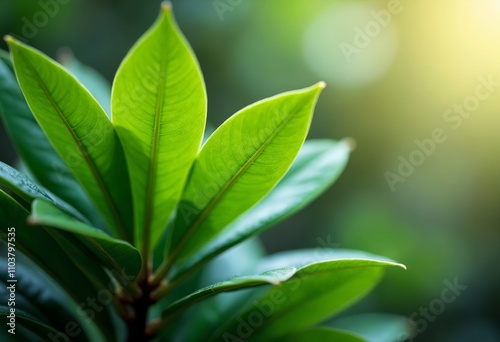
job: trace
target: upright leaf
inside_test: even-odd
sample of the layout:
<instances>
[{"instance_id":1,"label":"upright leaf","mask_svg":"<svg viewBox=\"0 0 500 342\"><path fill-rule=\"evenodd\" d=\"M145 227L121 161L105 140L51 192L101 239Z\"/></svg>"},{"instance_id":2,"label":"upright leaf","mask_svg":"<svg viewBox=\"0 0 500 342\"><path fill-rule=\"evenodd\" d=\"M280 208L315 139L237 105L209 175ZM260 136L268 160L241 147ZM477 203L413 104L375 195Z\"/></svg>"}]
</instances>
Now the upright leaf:
<instances>
[{"instance_id":1,"label":"upright leaf","mask_svg":"<svg viewBox=\"0 0 500 342\"><path fill-rule=\"evenodd\" d=\"M286 93L263 100L247 107L234 115L213 133L204 145L194 165L180 204L171 245L172 249L170 259L189 257L215 237L230 223L264 197L278 182L288 170L299 151L307 134L317 98L324 85L320 83L308 88Z\"/></svg>"},{"instance_id":2,"label":"upright leaf","mask_svg":"<svg viewBox=\"0 0 500 342\"><path fill-rule=\"evenodd\" d=\"M38 182L58 197L72 206L82 214L97 227L104 228L104 223L80 185L76 180L52 146L36 121L26 102L12 70L0 61L0 115L11 140L22 159Z\"/></svg>"},{"instance_id":3,"label":"upright leaf","mask_svg":"<svg viewBox=\"0 0 500 342\"><path fill-rule=\"evenodd\" d=\"M113 86L112 97L112 112L113 120L123 144L131 177L135 219L135 242L145 254L154 248L166 226L171 215L179 200L192 163L198 151L204 131L206 115L206 98L204 84L197 62L187 42L176 25L169 6L164 4L159 18L149 31L145 33L131 50L118 70Z\"/></svg>"},{"instance_id":4,"label":"upright leaf","mask_svg":"<svg viewBox=\"0 0 500 342\"><path fill-rule=\"evenodd\" d=\"M311 202L327 189L338 177L347 164L350 148L346 142L337 142L325 140L315 141L306 141L289 171L271 192L259 202L233 222L218 236L197 253L193 255L184 262L177 264L170 279L175 279L192 269L204 264L225 250L274 225L298 211Z\"/></svg>"},{"instance_id":5,"label":"upright leaf","mask_svg":"<svg viewBox=\"0 0 500 342\"><path fill-rule=\"evenodd\" d=\"M125 239L131 236L131 225L132 221L129 180L122 149L114 128L101 107L87 90L70 74L59 65L41 53L9 37L7 41L11 50L14 65L19 83L30 108L41 127L56 150L85 189L103 215L113 233Z\"/></svg>"}]
</instances>

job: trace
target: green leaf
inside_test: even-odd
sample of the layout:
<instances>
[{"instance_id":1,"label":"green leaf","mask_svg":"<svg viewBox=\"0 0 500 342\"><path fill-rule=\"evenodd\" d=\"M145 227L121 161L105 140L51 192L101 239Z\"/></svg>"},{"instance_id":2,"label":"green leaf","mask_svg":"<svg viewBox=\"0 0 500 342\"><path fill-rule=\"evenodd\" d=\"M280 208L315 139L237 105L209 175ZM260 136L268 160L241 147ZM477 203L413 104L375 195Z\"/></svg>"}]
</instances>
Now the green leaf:
<instances>
[{"instance_id":1,"label":"green leaf","mask_svg":"<svg viewBox=\"0 0 500 342\"><path fill-rule=\"evenodd\" d=\"M320 327L315 327L295 332L287 336L281 337L272 341L279 342L277 341L298 342L324 342L328 341L349 342L368 342L360 337L355 335L352 333L343 331Z\"/></svg>"},{"instance_id":2,"label":"green leaf","mask_svg":"<svg viewBox=\"0 0 500 342\"><path fill-rule=\"evenodd\" d=\"M317 98L324 85L320 83L314 86L301 90L289 92L263 100L245 108L231 117L213 133L204 145L194 165L180 204L171 245L173 249L170 258L171 262L178 256L181 260L190 256L219 234L227 225L255 204L269 192L286 173L299 151L307 134Z\"/></svg>"},{"instance_id":3,"label":"green leaf","mask_svg":"<svg viewBox=\"0 0 500 342\"><path fill-rule=\"evenodd\" d=\"M91 93L107 114L109 117L111 114L111 85L105 77L89 66L85 65L75 58L71 50L65 48L59 55L59 59L62 65L72 73L89 91Z\"/></svg>"},{"instance_id":4,"label":"green leaf","mask_svg":"<svg viewBox=\"0 0 500 342\"><path fill-rule=\"evenodd\" d=\"M26 203L25 207L29 208L32 202L37 198L44 199L52 203L73 216L85 222L85 218L71 207L61 201L54 198L23 174L10 166L0 161L0 184L11 191Z\"/></svg>"},{"instance_id":5,"label":"green leaf","mask_svg":"<svg viewBox=\"0 0 500 342\"><path fill-rule=\"evenodd\" d=\"M214 284L203 288L171 304L162 314L162 326L167 324L188 308L201 301L214 296L218 294L240 290L263 285L272 285L276 286L289 279L296 272L296 268L285 268L281 269L273 270L257 275L234 277L232 279Z\"/></svg>"},{"instance_id":6,"label":"green leaf","mask_svg":"<svg viewBox=\"0 0 500 342\"><path fill-rule=\"evenodd\" d=\"M84 273L84 269L78 262L82 253L78 250L68 250L69 246L64 247L45 227L30 227L27 223L28 212L7 194L0 190L0 238L7 242L9 228L15 228L15 244L16 252L20 251L30 259L55 281L78 303L83 302L85 308L89 307L85 302L87 298L95 299L99 293L108 288L96 287L96 283L89 278L89 272L94 272L93 261L87 263L88 272ZM108 307L101 308L101 310L90 310L97 324L106 335L112 335L113 325ZM102 276L98 273L97 277Z\"/></svg>"},{"instance_id":7,"label":"green leaf","mask_svg":"<svg viewBox=\"0 0 500 342\"><path fill-rule=\"evenodd\" d=\"M387 314L360 314L362 315L350 316L333 321L329 326L340 329L351 331L366 339L367 342L399 342L408 340L412 335L413 332L411 327L408 322L408 318L402 316Z\"/></svg>"},{"instance_id":8,"label":"green leaf","mask_svg":"<svg viewBox=\"0 0 500 342\"><path fill-rule=\"evenodd\" d=\"M261 324L254 328L250 341L258 341L271 340L311 326L322 321L357 301L376 285L380 279L385 268L396 266L405 267L394 262L365 259L343 259L339 260L319 261L302 267L288 280L280 285L274 287L239 314L228 324L213 335L212 342L219 339L226 333L237 334L240 329L241 321L246 322L258 313L262 320Z\"/></svg>"},{"instance_id":9,"label":"green leaf","mask_svg":"<svg viewBox=\"0 0 500 342\"><path fill-rule=\"evenodd\" d=\"M59 65L41 53L9 37L7 41L10 47L17 78L30 108L41 127L54 147L84 188L104 217L111 231L116 235L126 239L131 237L132 214L128 175L121 146L112 124L100 106L88 91L71 75Z\"/></svg>"},{"instance_id":10,"label":"green leaf","mask_svg":"<svg viewBox=\"0 0 500 342\"><path fill-rule=\"evenodd\" d=\"M0 115L11 140L15 146L17 151L37 181L55 195L76 209L97 227L104 228L104 223L80 185L69 171L67 167L51 145L36 121L26 102L12 70L0 61Z\"/></svg>"},{"instance_id":11,"label":"green leaf","mask_svg":"<svg viewBox=\"0 0 500 342\"><path fill-rule=\"evenodd\" d=\"M206 98L204 84L200 70L191 49L174 21L169 5L164 4L159 18L149 31L144 34L131 50L120 66L113 84L112 99L113 121L123 144L131 177L135 219L135 243L145 255L152 250L166 228L169 219L179 200L193 161L199 149L204 130L206 115Z\"/></svg>"},{"instance_id":12,"label":"green leaf","mask_svg":"<svg viewBox=\"0 0 500 342\"><path fill-rule=\"evenodd\" d=\"M288 172L273 190L256 205L246 212L233 222L213 241L185 262L179 264L174 268L171 279L175 279L191 269L200 266L225 250L274 225L295 213L314 200L329 187L339 176L347 164L350 148L347 142L337 142L326 140L312 141L305 142L294 163Z\"/></svg>"},{"instance_id":13,"label":"green leaf","mask_svg":"<svg viewBox=\"0 0 500 342\"><path fill-rule=\"evenodd\" d=\"M108 235L98 230L72 218L45 200L38 199L33 202L31 215L28 222L34 225L41 225L56 228L70 233L77 238L84 250L88 250L89 254L88 257L105 267L113 271L113 274L121 275L123 271L128 276L135 278L138 274L141 266L141 254L132 246L126 242L109 237Z\"/></svg>"}]
</instances>

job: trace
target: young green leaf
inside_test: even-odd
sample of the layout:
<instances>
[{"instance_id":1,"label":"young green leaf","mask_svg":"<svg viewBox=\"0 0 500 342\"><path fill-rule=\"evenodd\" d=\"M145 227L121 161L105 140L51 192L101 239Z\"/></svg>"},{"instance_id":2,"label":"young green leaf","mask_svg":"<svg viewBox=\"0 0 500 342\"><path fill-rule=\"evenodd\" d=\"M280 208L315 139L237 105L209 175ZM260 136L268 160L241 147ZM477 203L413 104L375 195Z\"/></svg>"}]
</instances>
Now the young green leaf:
<instances>
[{"instance_id":1,"label":"young green leaf","mask_svg":"<svg viewBox=\"0 0 500 342\"><path fill-rule=\"evenodd\" d=\"M212 336L212 341L218 340L225 334L236 334L242 321L247 321L258 308L266 308L262 324L255 328L249 341L257 341L272 340L306 328L320 322L343 309L358 300L378 283L386 267L403 266L393 262L364 259L345 259L337 260L316 262L300 268L293 277L281 284L272 288L263 296L248 307L228 324Z\"/></svg>"},{"instance_id":2,"label":"young green leaf","mask_svg":"<svg viewBox=\"0 0 500 342\"><path fill-rule=\"evenodd\" d=\"M41 225L56 228L67 232L76 237L83 248L80 249L87 251L88 256L103 266L113 271L113 274L121 276L123 271L129 278L134 278L138 275L141 265L141 256L135 248L126 242L109 237L108 235L96 229L74 219L69 216L47 201L40 199L36 199L32 205L32 212L29 218L29 223L35 225Z\"/></svg>"},{"instance_id":3,"label":"young green leaf","mask_svg":"<svg viewBox=\"0 0 500 342\"><path fill-rule=\"evenodd\" d=\"M111 116L111 84L100 73L76 59L70 49L65 49L59 53L58 58L62 65L72 73L90 92L102 107L109 117Z\"/></svg>"},{"instance_id":4,"label":"young green leaf","mask_svg":"<svg viewBox=\"0 0 500 342\"><path fill-rule=\"evenodd\" d=\"M324 342L328 341L349 342L369 342L364 339L350 332L321 327L313 327L300 331L294 332L291 334L268 342L277 342L281 341L294 342Z\"/></svg>"},{"instance_id":5,"label":"young green leaf","mask_svg":"<svg viewBox=\"0 0 500 342\"><path fill-rule=\"evenodd\" d=\"M362 337L368 342L397 342L406 341L411 337L413 332L407 317L388 314L359 314L361 315L350 316L338 319L327 325L333 328L347 330L353 332Z\"/></svg>"},{"instance_id":6,"label":"young green leaf","mask_svg":"<svg viewBox=\"0 0 500 342\"><path fill-rule=\"evenodd\" d=\"M204 264L225 250L274 225L298 211L311 202L327 189L339 176L347 164L350 148L346 142L337 142L325 140L313 141L306 141L289 171L270 193L254 206L229 225L219 236L198 252L184 262L180 262L174 268L170 279L174 280L187 272Z\"/></svg>"},{"instance_id":7,"label":"young green leaf","mask_svg":"<svg viewBox=\"0 0 500 342\"><path fill-rule=\"evenodd\" d=\"M6 242L8 238L8 233L12 233L15 229L16 251L20 251L34 262L62 287L78 303L84 301L88 298L96 298L98 292L103 288L96 288L94 283L84 274L78 270L78 265L73 259L73 252L69 254L62 248L60 243L43 227L32 227L27 224L27 218L29 213L12 198L0 190L0 238ZM98 312L94 312L94 318L96 323L106 335L112 336L113 324L109 309L108 307Z\"/></svg>"},{"instance_id":8,"label":"young green leaf","mask_svg":"<svg viewBox=\"0 0 500 342\"><path fill-rule=\"evenodd\" d=\"M145 256L152 250L166 228L169 219L180 198L187 176L200 145L204 130L206 115L206 98L204 84L198 64L187 42L175 23L169 5L164 4L159 18L149 31L145 33L131 50L120 66L113 84L112 99L112 111L113 121L123 144L131 177L135 219L135 242Z\"/></svg>"},{"instance_id":9,"label":"young green leaf","mask_svg":"<svg viewBox=\"0 0 500 342\"><path fill-rule=\"evenodd\" d=\"M22 159L38 182L58 197L73 207L95 226L102 229L106 226L83 190L49 142L33 116L19 87L13 71L0 61L0 115L11 140Z\"/></svg>"},{"instance_id":10,"label":"young green leaf","mask_svg":"<svg viewBox=\"0 0 500 342\"><path fill-rule=\"evenodd\" d=\"M294 268L284 268L282 269L273 270L257 275L235 277L229 280L217 283L203 288L185 297L180 299L169 306L162 314L162 323L157 327L160 328L167 324L188 308L201 301L221 293L225 293L264 285L272 285L276 286L292 277L297 270Z\"/></svg>"},{"instance_id":11,"label":"young green leaf","mask_svg":"<svg viewBox=\"0 0 500 342\"><path fill-rule=\"evenodd\" d=\"M7 42L11 50L13 62L19 83L30 108L41 127L56 150L85 189L106 220L110 229L115 235L126 239L131 237L132 214L128 175L121 146L113 126L101 107L87 90L70 74L59 65L41 53L9 37Z\"/></svg>"},{"instance_id":12,"label":"young green leaf","mask_svg":"<svg viewBox=\"0 0 500 342\"><path fill-rule=\"evenodd\" d=\"M289 92L263 100L245 108L234 115L213 133L204 145L194 165L181 201L171 244L170 263L177 258L183 259L190 256L214 238L230 223L260 200L272 189L288 170L299 151L307 134L317 98L324 85L320 83L314 86L301 90Z\"/></svg>"}]
</instances>

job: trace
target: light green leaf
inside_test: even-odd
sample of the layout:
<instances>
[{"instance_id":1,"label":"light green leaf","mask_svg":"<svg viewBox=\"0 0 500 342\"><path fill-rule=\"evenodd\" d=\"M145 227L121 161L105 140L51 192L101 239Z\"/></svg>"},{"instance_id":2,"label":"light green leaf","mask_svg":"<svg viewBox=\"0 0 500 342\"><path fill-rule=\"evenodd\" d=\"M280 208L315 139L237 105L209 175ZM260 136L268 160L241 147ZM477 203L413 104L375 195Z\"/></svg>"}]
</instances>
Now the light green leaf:
<instances>
[{"instance_id":1,"label":"light green leaf","mask_svg":"<svg viewBox=\"0 0 500 342\"><path fill-rule=\"evenodd\" d=\"M188 308L201 301L214 296L218 294L240 290L263 285L272 285L276 286L289 279L296 272L296 268L285 268L281 269L273 270L257 275L234 277L232 279L214 284L201 289L185 297L180 299L169 306L162 314L162 324L159 326L163 326L167 324Z\"/></svg>"},{"instance_id":2,"label":"light green leaf","mask_svg":"<svg viewBox=\"0 0 500 342\"><path fill-rule=\"evenodd\" d=\"M278 95L258 102L245 108L234 115L213 133L204 145L194 165L180 204L172 241L171 262L177 257L181 260L190 256L219 234L230 223L264 197L278 182L288 170L299 151L307 134L317 98L324 85L320 83L311 87Z\"/></svg>"},{"instance_id":3,"label":"light green leaf","mask_svg":"<svg viewBox=\"0 0 500 342\"><path fill-rule=\"evenodd\" d=\"M298 211L311 202L327 189L339 176L347 164L350 148L347 142L337 142L326 140L306 141L289 171L272 191L257 204L229 225L217 238L191 257L186 262L177 264L170 279L175 279L191 269L202 265L225 250L274 225Z\"/></svg>"},{"instance_id":4,"label":"light green leaf","mask_svg":"<svg viewBox=\"0 0 500 342\"><path fill-rule=\"evenodd\" d=\"M99 228L104 228L104 223L80 185L69 171L67 167L51 145L32 114L20 89L14 74L5 64L0 61L0 115L11 140L15 146L17 151L30 171L39 183L80 212L86 219Z\"/></svg>"},{"instance_id":5,"label":"light green leaf","mask_svg":"<svg viewBox=\"0 0 500 342\"><path fill-rule=\"evenodd\" d=\"M59 65L41 53L9 37L7 41L11 50L13 62L19 83L29 106L35 117L51 143L87 192L89 196L105 218L110 229L116 236L126 239L131 237L132 214L128 175L121 146L113 126L103 110L89 92L71 75Z\"/></svg>"},{"instance_id":6,"label":"light green leaf","mask_svg":"<svg viewBox=\"0 0 500 342\"><path fill-rule=\"evenodd\" d=\"M135 278L140 271L141 263L141 255L135 248L125 241L115 239L102 232L79 221L75 220L45 200L38 199L33 202L31 215L28 222L34 225L41 225L56 228L67 232L76 237L81 244L83 250L90 252L89 258L91 258L103 266L113 271L113 274L121 275L123 271L130 277Z\"/></svg>"},{"instance_id":7,"label":"light green leaf","mask_svg":"<svg viewBox=\"0 0 500 342\"><path fill-rule=\"evenodd\" d=\"M165 230L170 217L179 200L193 161L198 151L203 135L206 117L206 99L204 83L197 62L188 44L174 21L169 5L164 4L159 18L149 31L145 33L131 50L118 70L113 86L112 97L112 111L113 121L123 144L131 177L135 219L135 243L145 255L152 250Z\"/></svg>"},{"instance_id":8,"label":"light green leaf","mask_svg":"<svg viewBox=\"0 0 500 342\"><path fill-rule=\"evenodd\" d=\"M411 327L408 322L408 318L402 316L387 314L360 314L362 315L350 316L333 321L329 326L340 329L351 331L366 339L367 342L399 342L408 340L412 335L413 332Z\"/></svg>"},{"instance_id":9,"label":"light green leaf","mask_svg":"<svg viewBox=\"0 0 500 342\"><path fill-rule=\"evenodd\" d=\"M15 228L15 241L16 251L20 251L37 265L56 282L78 303L85 301L89 298L96 298L98 292L104 287L96 287L96 283L89 278L89 274L94 271L94 261L89 261L86 266L88 270L84 273L84 269L78 262L81 257L81 251L75 250L67 251L58 240L44 227L30 227L27 223L28 212L12 198L0 190L0 238L6 242L11 228ZM112 335L113 325L109 310L107 306L104 310L94 311L95 321L105 335ZM94 275L102 278L102 273Z\"/></svg>"},{"instance_id":10,"label":"light green leaf","mask_svg":"<svg viewBox=\"0 0 500 342\"><path fill-rule=\"evenodd\" d=\"M212 336L212 341L218 340L226 333L237 334L240 325L258 312L262 318L262 323L255 328L251 337L248 341L261 341L275 339L312 326L322 321L357 301L376 285L380 279L385 268L396 266L404 267L394 262L363 259L340 259L342 260L324 261L316 262L302 267L287 281L270 289L265 295L255 301L228 324Z\"/></svg>"},{"instance_id":11,"label":"light green leaf","mask_svg":"<svg viewBox=\"0 0 500 342\"><path fill-rule=\"evenodd\" d=\"M349 332L343 331L320 327L315 327L295 332L287 336L284 336L269 342L277 342L281 341L294 342L359 342L368 342L360 337L354 334Z\"/></svg>"},{"instance_id":12,"label":"light green leaf","mask_svg":"<svg viewBox=\"0 0 500 342\"><path fill-rule=\"evenodd\" d=\"M105 77L95 70L76 59L70 49L65 49L58 55L61 64L71 72L89 91L91 93L107 114L109 117L111 114L111 85Z\"/></svg>"}]
</instances>

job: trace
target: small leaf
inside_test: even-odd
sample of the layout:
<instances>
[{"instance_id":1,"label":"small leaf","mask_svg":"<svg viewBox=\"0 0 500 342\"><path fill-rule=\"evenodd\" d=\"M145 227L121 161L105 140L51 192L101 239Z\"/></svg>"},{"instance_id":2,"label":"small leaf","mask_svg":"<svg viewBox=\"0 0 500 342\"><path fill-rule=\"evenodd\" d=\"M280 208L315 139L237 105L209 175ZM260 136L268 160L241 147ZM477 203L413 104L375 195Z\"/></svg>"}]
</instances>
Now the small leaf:
<instances>
[{"instance_id":1,"label":"small leaf","mask_svg":"<svg viewBox=\"0 0 500 342\"><path fill-rule=\"evenodd\" d=\"M59 55L59 59L62 65L72 73L89 91L91 93L107 114L109 117L111 114L111 85L106 78L95 70L76 59L70 49L64 49Z\"/></svg>"},{"instance_id":2,"label":"small leaf","mask_svg":"<svg viewBox=\"0 0 500 342\"><path fill-rule=\"evenodd\" d=\"M181 260L190 256L213 239L230 223L264 197L286 173L301 148L308 131L317 97L324 86L323 82L308 88L286 93L263 100L245 108L231 117L213 133L204 145L194 165L180 204L172 241L171 261L177 257Z\"/></svg>"},{"instance_id":3,"label":"small leaf","mask_svg":"<svg viewBox=\"0 0 500 342\"><path fill-rule=\"evenodd\" d=\"M272 191L257 204L229 225L217 238L191 257L186 262L177 264L172 273L171 279L175 279L191 269L202 265L225 250L274 225L295 213L318 197L322 193L337 179L346 165L350 149L346 142L337 142L325 140L313 141L305 142L294 163L288 172Z\"/></svg>"},{"instance_id":4,"label":"small leaf","mask_svg":"<svg viewBox=\"0 0 500 342\"><path fill-rule=\"evenodd\" d=\"M362 338L350 332L343 331L320 327L315 327L295 332L287 336L284 336L269 342L277 342L281 341L294 342L331 342L335 341L342 342L369 342Z\"/></svg>"},{"instance_id":5,"label":"small leaf","mask_svg":"<svg viewBox=\"0 0 500 342\"><path fill-rule=\"evenodd\" d=\"M7 42L11 50L13 62L19 83L29 106L38 122L52 144L103 215L114 235L124 239L131 238L132 213L128 174L120 142L110 121L100 106L88 91L71 75L59 65L38 51L8 37Z\"/></svg>"},{"instance_id":6,"label":"small leaf","mask_svg":"<svg viewBox=\"0 0 500 342\"><path fill-rule=\"evenodd\" d=\"M113 121L123 144L131 178L135 219L135 243L145 255L153 249L165 230L170 217L179 200L192 164L199 149L204 130L206 115L206 99L204 83L196 60L188 44L174 21L169 5L164 4L158 20L142 37L131 50L120 66L113 84L112 99Z\"/></svg>"},{"instance_id":7,"label":"small leaf","mask_svg":"<svg viewBox=\"0 0 500 342\"><path fill-rule=\"evenodd\" d=\"M350 316L336 320L329 324L328 326L353 332L366 339L367 342L399 342L408 340L412 335L413 332L407 317L388 314L360 314L362 315Z\"/></svg>"},{"instance_id":8,"label":"small leaf","mask_svg":"<svg viewBox=\"0 0 500 342\"><path fill-rule=\"evenodd\" d=\"M404 267L394 262L365 259L342 259L338 260L316 262L302 267L287 281L270 289L265 295L255 301L227 325L213 335L212 341L218 340L225 333L237 334L240 325L251 317L255 312L259 312L263 322L253 329L253 333L249 341L257 341L272 340L309 327L322 321L357 301L376 285L381 277L385 268L396 266Z\"/></svg>"},{"instance_id":9,"label":"small leaf","mask_svg":"<svg viewBox=\"0 0 500 342\"><path fill-rule=\"evenodd\" d=\"M73 207L95 226L102 228L106 227L104 223L80 185L75 179L49 142L34 117L26 102L12 70L0 61L0 116L10 137L23 161L38 182L58 197Z\"/></svg>"},{"instance_id":10,"label":"small leaf","mask_svg":"<svg viewBox=\"0 0 500 342\"><path fill-rule=\"evenodd\" d=\"M53 227L67 232L76 237L81 244L91 253L89 257L99 262L103 266L115 272L113 274L121 275L125 271L127 275L135 278L140 271L141 263L141 257L138 251L128 243L123 241L112 238L101 231L87 225L72 218L45 200L38 199L33 202L31 215L29 218L29 223L44 226Z\"/></svg>"}]
</instances>

